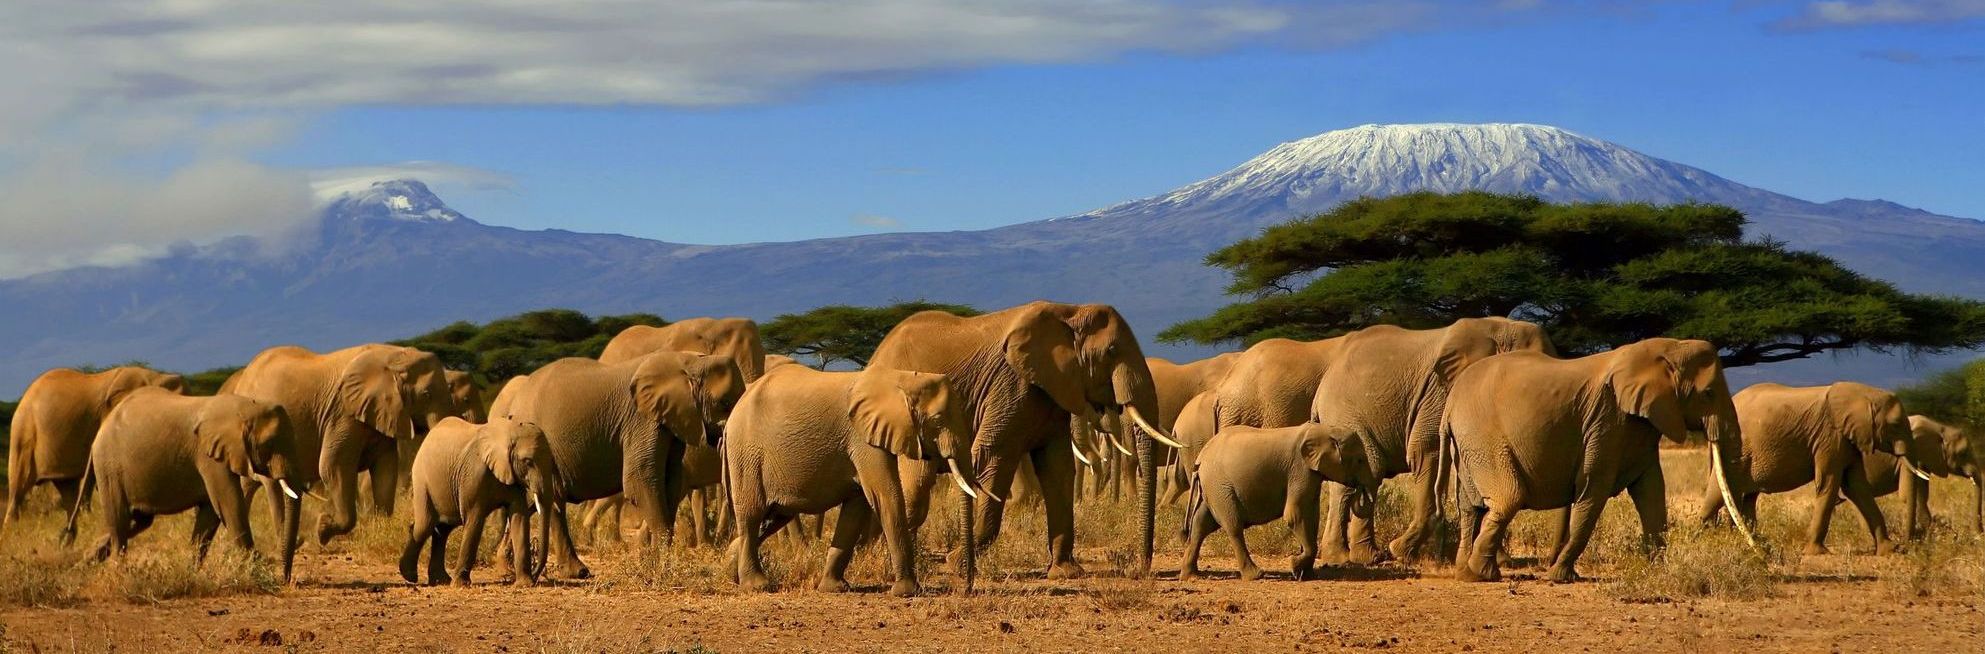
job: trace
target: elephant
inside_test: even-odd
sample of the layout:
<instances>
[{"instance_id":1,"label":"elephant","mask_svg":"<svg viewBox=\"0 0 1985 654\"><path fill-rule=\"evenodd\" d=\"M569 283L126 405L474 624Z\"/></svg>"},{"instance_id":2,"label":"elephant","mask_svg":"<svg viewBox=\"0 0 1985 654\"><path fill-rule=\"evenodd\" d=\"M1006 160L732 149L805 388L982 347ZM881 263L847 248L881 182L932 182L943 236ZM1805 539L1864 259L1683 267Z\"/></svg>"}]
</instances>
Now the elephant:
<instances>
[{"instance_id":1,"label":"elephant","mask_svg":"<svg viewBox=\"0 0 1985 654\"><path fill-rule=\"evenodd\" d=\"M155 517L196 509L193 537L197 556L203 558L219 527L225 526L242 551L254 552L244 480L256 474L273 480L290 505L284 521L281 560L285 582L291 579L298 532L300 498L291 483L306 468L297 453L293 423L283 407L227 393L206 397L185 396L162 388L150 387L134 391L107 416L91 450L89 466L94 484L100 488L99 509L107 532L93 550L97 560L124 553L130 539L150 527ZM87 483L64 529L64 542L72 534L88 490Z\"/></svg>"},{"instance_id":2,"label":"elephant","mask_svg":"<svg viewBox=\"0 0 1985 654\"><path fill-rule=\"evenodd\" d=\"M798 365L797 361L788 356L779 354L769 354L764 356L762 366L762 371L768 373L772 370L785 365Z\"/></svg>"},{"instance_id":3,"label":"elephant","mask_svg":"<svg viewBox=\"0 0 1985 654\"><path fill-rule=\"evenodd\" d=\"M1660 548L1667 528L1665 487L1657 447L1662 436L1683 443L1692 429L1706 432L1715 462L1740 447L1737 409L1730 395L1716 347L1706 341L1654 338L1576 359L1558 359L1539 351L1518 351L1486 357L1463 370L1452 384L1441 425L1441 441L1451 445L1458 503L1463 509L1456 575L1466 581L1499 580L1498 554L1509 523L1519 511L1571 508L1567 536L1556 548L1547 578L1559 583L1576 581L1575 563L1590 539L1605 503L1624 489L1636 507L1646 547ZM1720 463L1712 475L1720 489L1730 488Z\"/></svg>"},{"instance_id":4,"label":"elephant","mask_svg":"<svg viewBox=\"0 0 1985 654\"><path fill-rule=\"evenodd\" d=\"M656 351L681 351L730 357L742 373L747 385L757 381L770 366L793 362L790 358L765 353L757 324L750 319L698 317L679 321L660 327L637 325L626 328L609 342L599 357L604 363L617 363ZM685 502L689 505L692 528L688 542L692 546L709 533L706 521L711 513L717 514L717 532L727 531L730 520L729 503L721 487L722 459L715 448L694 444L684 455ZM585 528L589 532L609 515L617 535L624 498L616 496L593 502L585 517Z\"/></svg>"},{"instance_id":5,"label":"elephant","mask_svg":"<svg viewBox=\"0 0 1985 654\"><path fill-rule=\"evenodd\" d=\"M1412 523L1381 552L1376 545L1369 512L1350 510L1373 505L1351 502L1344 485L1329 483L1329 511L1325 514L1322 553L1327 562L1375 563L1387 553L1406 561L1431 552L1432 523L1438 502L1434 485L1439 425L1453 381L1464 369L1485 358L1506 352L1529 351L1555 356L1556 350L1542 328L1532 323L1498 317L1461 319L1442 329L1406 329L1390 325L1369 327L1343 336L1334 364L1320 378L1311 409L1312 419L1360 436L1381 480L1408 472Z\"/></svg>"},{"instance_id":6,"label":"elephant","mask_svg":"<svg viewBox=\"0 0 1985 654\"><path fill-rule=\"evenodd\" d=\"M181 392L184 386L181 376L136 366L125 366L92 373L63 368L47 371L35 379L23 393L11 422L8 469L8 504L0 532L17 519L30 492L37 485L46 483L56 486L62 507L74 505L77 488L89 460L91 445L105 416L136 389L155 387Z\"/></svg>"},{"instance_id":7,"label":"elephant","mask_svg":"<svg viewBox=\"0 0 1985 654\"><path fill-rule=\"evenodd\" d=\"M1792 387L1771 383L1752 385L1735 397L1743 437L1741 455L1725 463L1734 502L1746 520L1755 520L1755 504L1758 494L1788 492L1811 483L1816 497L1804 554L1826 554L1825 538L1837 496L1844 494L1860 513L1880 554L1893 549L1869 479L1872 454L1883 452L1900 459L1906 468L1912 439L1910 422L1899 400L1888 391L1853 382L1837 382L1828 386ZM1725 497L1704 497L1703 522L1713 522L1718 511L1725 508ZM1895 465L1893 457L1883 463Z\"/></svg>"},{"instance_id":8,"label":"elephant","mask_svg":"<svg viewBox=\"0 0 1985 654\"><path fill-rule=\"evenodd\" d=\"M447 414L474 423L484 423L485 406L480 389L476 384L471 373L457 370L444 370L443 374L450 391L451 411ZM411 464L426 436L418 433L415 439L397 441L398 471L399 485L402 491L410 488ZM363 485L369 487L361 496L371 496L369 473Z\"/></svg>"},{"instance_id":9,"label":"elephant","mask_svg":"<svg viewBox=\"0 0 1985 654\"><path fill-rule=\"evenodd\" d=\"M821 514L838 506L840 512L820 590L833 592L846 591L845 570L858 539L868 532L870 519L877 521L890 554L893 595L906 597L920 593L914 565L914 540L897 460L944 460L967 496L980 496L970 453L970 428L962 399L943 375L874 368L856 372L825 372L789 365L768 374L746 392L723 436L731 499L741 528L731 547L736 558L735 580L749 590L764 590L771 586L759 561L759 544L800 514Z\"/></svg>"},{"instance_id":10,"label":"elephant","mask_svg":"<svg viewBox=\"0 0 1985 654\"><path fill-rule=\"evenodd\" d=\"M688 444L714 446L733 407L745 390L742 375L731 358L665 350L613 365L586 358L563 358L506 387L491 411L492 418L507 418L539 425L549 441L566 502L584 502L627 492L629 500L644 513L641 543L647 547L673 539L671 517L683 496L683 455ZM590 577L590 571L578 558L563 511L546 517L557 534L545 546L558 557L557 573L568 578Z\"/></svg>"},{"instance_id":11,"label":"elephant","mask_svg":"<svg viewBox=\"0 0 1985 654\"><path fill-rule=\"evenodd\" d=\"M293 345L266 349L224 383L220 391L282 406L292 419L299 461L298 481L307 486L320 482L331 509L319 515L314 535L320 545L355 528L359 473L369 474L372 510L390 516L397 491L398 443L417 438L417 430L436 424L454 412L453 399L440 363L433 354L407 347L367 344L321 354ZM284 505L271 487L272 508L280 519Z\"/></svg>"},{"instance_id":12,"label":"elephant","mask_svg":"<svg viewBox=\"0 0 1985 654\"><path fill-rule=\"evenodd\" d=\"M1036 302L974 317L960 317L937 311L919 312L902 321L884 337L868 367L944 374L956 388L971 421L973 462L980 485L990 491L978 499L960 495L965 541L985 548L996 540L1007 494L1022 458L1030 458L1040 480L1051 560L1047 576L1056 579L1079 577L1085 572L1074 557L1074 457L1071 418L1089 421L1098 414L1123 413L1140 429L1136 440L1142 541L1133 575L1149 572L1155 469L1154 439L1176 446L1153 422L1158 411L1156 390L1140 346L1125 318L1110 306ZM913 528L925 520L938 469L917 460L903 460L902 473L910 493L910 518ZM972 546L957 548L949 555L952 568L970 578Z\"/></svg>"},{"instance_id":13,"label":"elephant","mask_svg":"<svg viewBox=\"0 0 1985 654\"><path fill-rule=\"evenodd\" d=\"M1189 401L1222 380L1241 353L1229 352L1182 364L1156 357L1147 357L1146 361L1157 390L1159 408L1157 426L1170 432L1176 432L1175 422ZM1157 503L1168 506L1178 500L1189 487L1190 465L1180 465L1177 455L1182 451L1172 447L1164 452L1171 472L1163 478L1167 485Z\"/></svg>"},{"instance_id":14,"label":"elephant","mask_svg":"<svg viewBox=\"0 0 1985 654\"><path fill-rule=\"evenodd\" d=\"M1321 485L1327 479L1370 494L1379 484L1359 433L1310 422L1293 427L1268 428L1234 427L1208 442L1196 462L1190 500L1190 533L1179 576L1182 581L1197 577L1201 545L1215 528L1225 530L1232 539L1241 579L1254 581L1263 575L1247 550L1244 534L1246 527L1266 524L1279 518L1288 522L1298 536L1300 550L1291 563L1292 576L1298 581L1313 578L1316 559Z\"/></svg>"},{"instance_id":15,"label":"elephant","mask_svg":"<svg viewBox=\"0 0 1985 654\"><path fill-rule=\"evenodd\" d=\"M549 512L563 508L562 485L545 432L533 424L501 418L482 425L451 417L434 427L414 460L412 474L412 522L400 562L401 577L416 584L420 551L432 538L427 583L469 586L486 520L491 513L501 510L509 539L514 584L521 586L533 585L542 566L530 564L529 515L534 511L540 514L539 541L541 551L548 535ZM452 572L445 570L447 536L458 526L466 528L464 545Z\"/></svg>"},{"instance_id":16,"label":"elephant","mask_svg":"<svg viewBox=\"0 0 1985 654\"><path fill-rule=\"evenodd\" d=\"M1970 431L1919 415L1909 417L1912 441L1908 457L1899 458L1877 450L1866 454L1864 464L1874 494L1878 497L1900 490L1904 511L1902 532L1909 539L1921 539L1929 524L1929 476L1949 477L1954 476L1972 480L1974 487L1974 500L1970 518L1976 531L1985 532L1985 474L1981 474L1981 457L1985 449Z\"/></svg>"},{"instance_id":17,"label":"elephant","mask_svg":"<svg viewBox=\"0 0 1985 654\"><path fill-rule=\"evenodd\" d=\"M1300 341L1278 338L1267 339L1250 346L1235 359L1228 373L1210 392L1214 393L1213 412L1217 419L1216 432L1232 426L1277 427L1295 426L1310 421L1316 390L1324 374L1339 360L1343 336L1315 341Z\"/></svg>"}]
</instances>

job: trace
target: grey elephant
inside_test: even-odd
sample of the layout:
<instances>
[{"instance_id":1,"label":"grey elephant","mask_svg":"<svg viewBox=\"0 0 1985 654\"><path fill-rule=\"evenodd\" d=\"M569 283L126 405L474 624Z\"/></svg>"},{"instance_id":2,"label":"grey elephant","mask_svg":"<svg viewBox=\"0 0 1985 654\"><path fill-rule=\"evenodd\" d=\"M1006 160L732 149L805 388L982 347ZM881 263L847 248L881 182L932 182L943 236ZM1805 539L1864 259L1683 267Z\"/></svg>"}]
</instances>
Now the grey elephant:
<instances>
[{"instance_id":1,"label":"grey elephant","mask_svg":"<svg viewBox=\"0 0 1985 654\"><path fill-rule=\"evenodd\" d=\"M529 517L533 510L541 515L538 541L542 550L552 512L562 510L561 486L548 439L538 426L501 417L481 425L450 417L432 429L413 463L411 500L413 511L409 537L399 563L403 579L416 584L420 551L431 540L427 584L469 585L487 517L501 510L512 557L509 566L517 585L532 585L541 566L530 564ZM464 546L452 571L445 569L447 539L456 526L465 528Z\"/></svg>"},{"instance_id":2,"label":"grey elephant","mask_svg":"<svg viewBox=\"0 0 1985 654\"><path fill-rule=\"evenodd\" d=\"M1487 357L1461 372L1450 391L1442 426L1443 440L1450 440L1462 513L1456 576L1471 581L1500 579L1497 557L1509 523L1519 511L1570 508L1568 532L1553 554L1548 578L1557 583L1577 580L1575 564L1591 536L1607 500L1625 490L1635 504L1646 546L1659 548L1667 527L1665 484L1657 450L1661 437L1684 443L1692 429L1705 432L1712 447L1712 460L1719 461L1738 447L1738 411L1730 396L1716 347L1704 341L1655 338L1577 359L1557 359L1540 352L1522 351ZM1730 486L1720 467L1712 473L1720 490Z\"/></svg>"},{"instance_id":3,"label":"grey elephant","mask_svg":"<svg viewBox=\"0 0 1985 654\"><path fill-rule=\"evenodd\" d=\"M302 469L296 449L291 421L279 406L229 394L192 398L159 388L136 390L105 418L88 463L95 486L100 489L99 510L107 532L93 550L98 560L124 552L130 539L149 528L157 516L196 510L193 537L199 555L203 557L219 527L225 526L242 551L254 551L243 480L256 475L273 480L290 505L283 526L282 562L285 580L290 579L297 540L300 495L292 483ZM71 535L88 490L86 486L63 532Z\"/></svg>"},{"instance_id":4,"label":"grey elephant","mask_svg":"<svg viewBox=\"0 0 1985 654\"><path fill-rule=\"evenodd\" d=\"M1879 450L1866 455L1865 466L1875 496L1880 497L1899 490L1904 508L1902 534L1911 539L1922 538L1930 522L1929 502L1931 476L1970 479L1974 487L1973 505L1968 517L1975 531L1985 532L1985 474L1981 474L1981 456L1985 456L1985 449L1970 431L1919 415L1909 417L1912 439L1908 457L1897 457Z\"/></svg>"},{"instance_id":5,"label":"grey elephant","mask_svg":"<svg viewBox=\"0 0 1985 654\"><path fill-rule=\"evenodd\" d=\"M1196 462L1189 506L1189 534L1179 576L1183 581L1199 576L1198 561L1203 541L1216 529L1226 530L1233 541L1239 574L1243 580L1259 579L1262 573L1249 552L1244 536L1245 528L1284 519L1295 531L1301 548L1290 564L1295 580L1313 578L1317 547L1321 485L1329 480L1367 494L1373 491L1378 482L1359 435L1351 431L1309 423L1293 427L1270 428L1232 427L1207 443Z\"/></svg>"},{"instance_id":6,"label":"grey elephant","mask_svg":"<svg viewBox=\"0 0 1985 654\"><path fill-rule=\"evenodd\" d=\"M981 484L999 498L1007 496L1021 459L1030 459L1040 480L1049 544L1049 576L1060 580L1084 574L1074 555L1075 464L1071 420L1119 412L1136 425L1141 541L1133 574L1148 572L1156 473L1153 441L1174 444L1149 418L1157 413L1156 392L1142 351L1126 320L1111 306L1037 302L979 316L961 317L938 311L919 312L901 322L882 340L869 367L944 374L951 380L972 422L974 463ZM965 540L986 548L996 539L1005 504L988 497L961 497ZM910 495L911 524L921 525L940 469L919 461L906 460L902 467ZM951 553L952 568L970 578L973 547L960 547Z\"/></svg>"},{"instance_id":7,"label":"grey elephant","mask_svg":"<svg viewBox=\"0 0 1985 654\"><path fill-rule=\"evenodd\" d=\"M360 471L369 475L373 511L390 515L397 494L398 442L416 438L417 429L433 425L453 413L453 401L439 360L432 354L408 347L370 344L319 354L294 345L267 348L227 380L220 390L283 407L292 420L300 465L297 474L304 484L320 485L331 506L319 515L314 535L320 545L355 528ZM272 487L272 509L280 519L284 505Z\"/></svg>"},{"instance_id":8,"label":"grey elephant","mask_svg":"<svg viewBox=\"0 0 1985 654\"><path fill-rule=\"evenodd\" d=\"M1816 498L1804 553L1826 554L1824 542L1837 496L1844 495L1860 513L1880 554L1894 549L1869 478L1872 455L1886 452L1906 467L1913 434L1902 404L1890 392L1854 382L1837 382L1828 386L1794 387L1768 383L1748 387L1735 398L1743 436L1741 455L1725 463L1736 504L1746 520L1754 520L1758 494L1788 492L1811 484ZM1709 523L1726 505L1723 496L1704 496L1702 519ZM1899 462L1891 457L1883 463L1895 466Z\"/></svg>"},{"instance_id":9,"label":"grey elephant","mask_svg":"<svg viewBox=\"0 0 1985 654\"><path fill-rule=\"evenodd\" d=\"M1233 364L1241 355L1237 352L1228 352L1182 364L1158 357L1146 357L1147 365L1150 369L1157 392L1159 408L1156 425L1177 437L1175 423L1188 402L1224 379ZM1189 489L1190 465L1179 465L1178 448L1166 448L1161 465L1169 469L1160 476L1166 487L1161 491L1158 503L1162 505L1174 503Z\"/></svg>"},{"instance_id":10,"label":"grey elephant","mask_svg":"<svg viewBox=\"0 0 1985 654\"><path fill-rule=\"evenodd\" d=\"M743 587L760 591L770 586L759 559L759 544L797 516L840 509L821 590L846 590L845 570L857 541L868 531L871 519L877 522L890 554L894 596L910 596L921 592L914 566L914 539L898 468L899 458L945 462L968 496L981 495L969 450L971 433L963 405L943 375L872 368L858 372L820 372L800 366L788 366L769 373L747 391L726 428L725 439L731 498L741 529L731 548L737 558L736 579Z\"/></svg>"},{"instance_id":11,"label":"grey elephant","mask_svg":"<svg viewBox=\"0 0 1985 654\"><path fill-rule=\"evenodd\" d=\"M472 423L484 423L485 405L482 394L471 373L454 370L443 370L444 379L449 389L451 407L447 415L460 418ZM410 487L412 462L425 438L424 430L418 428L415 439L396 440L399 470L397 476L401 491ZM370 488L371 478L367 473L361 483L362 488L361 497L367 497L376 492Z\"/></svg>"},{"instance_id":12,"label":"grey elephant","mask_svg":"<svg viewBox=\"0 0 1985 654\"><path fill-rule=\"evenodd\" d=\"M625 492L645 518L640 543L650 547L672 539L672 520L668 520L683 497L683 455L690 444L715 445L726 419L745 389L741 374L730 358L682 352L656 352L611 365L587 358L563 358L506 387L491 410L492 418L509 418L538 425L548 437L566 502L584 502ZM547 517L556 533L546 545L558 560L558 574L581 579L591 573L577 557L568 522L561 511Z\"/></svg>"},{"instance_id":13,"label":"grey elephant","mask_svg":"<svg viewBox=\"0 0 1985 654\"><path fill-rule=\"evenodd\" d=\"M1407 473L1411 500L1411 523L1389 546L1389 553L1404 560L1431 553L1429 539L1436 508L1435 474L1440 422L1454 379L1475 362L1506 352L1529 351L1555 356L1555 349L1542 328L1529 322L1493 317L1465 318L1439 329L1406 329L1389 325L1369 327L1343 336L1334 362L1318 380L1310 418L1363 439L1381 480ZM1343 486L1329 483L1329 510L1325 515L1322 554L1325 561L1376 562L1385 553L1378 549L1368 511L1353 511L1373 504L1352 502Z\"/></svg>"},{"instance_id":14,"label":"grey elephant","mask_svg":"<svg viewBox=\"0 0 1985 654\"><path fill-rule=\"evenodd\" d=\"M47 371L35 379L23 393L11 422L8 467L8 505L0 531L17 519L30 492L36 485L51 484L58 490L61 507L72 506L90 454L90 449L105 416L136 389L155 387L179 392L184 387L180 376L136 366L125 366L92 373L63 368Z\"/></svg>"}]
</instances>

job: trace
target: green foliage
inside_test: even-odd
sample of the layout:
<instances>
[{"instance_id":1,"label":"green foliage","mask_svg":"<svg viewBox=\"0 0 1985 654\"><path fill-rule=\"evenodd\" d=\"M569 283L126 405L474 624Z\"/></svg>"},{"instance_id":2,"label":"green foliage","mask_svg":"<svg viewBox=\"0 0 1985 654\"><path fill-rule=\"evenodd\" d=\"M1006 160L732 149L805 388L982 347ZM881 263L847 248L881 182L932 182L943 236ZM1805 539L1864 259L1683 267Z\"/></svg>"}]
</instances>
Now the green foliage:
<instances>
[{"instance_id":1,"label":"green foliage","mask_svg":"<svg viewBox=\"0 0 1985 654\"><path fill-rule=\"evenodd\" d=\"M189 395L208 396L216 394L229 377L240 370L241 366L230 366L182 375L182 380L185 387L185 393Z\"/></svg>"},{"instance_id":2,"label":"green foliage","mask_svg":"<svg viewBox=\"0 0 1985 654\"><path fill-rule=\"evenodd\" d=\"M881 307L861 307L846 305L827 305L804 313L780 315L760 327L767 351L815 361L814 366L824 369L838 361L864 367L887 333L905 318L922 311L941 311L961 316L974 316L981 312L967 305L936 303L918 300Z\"/></svg>"},{"instance_id":3,"label":"green foliage","mask_svg":"<svg viewBox=\"0 0 1985 654\"><path fill-rule=\"evenodd\" d=\"M1203 318L1175 325L1159 336L1169 342L1257 341L1273 337L1322 339L1380 323L1430 329L1469 316L1507 316L1544 324L1560 351L1575 356L1654 336L1706 339L1721 346L1726 366L1739 366L1801 358L1826 351L1863 347L1879 351L1939 352L1985 345L1985 302L1904 293L1885 282L1864 277L1821 255L1787 249L1781 242L1743 240L1744 215L1735 209L1715 205L1551 204L1533 197L1469 192L1449 195L1422 193L1347 203L1332 212L1279 225L1208 255L1207 262L1234 274L1228 293L1245 299Z\"/></svg>"},{"instance_id":4,"label":"green foliage","mask_svg":"<svg viewBox=\"0 0 1985 654\"><path fill-rule=\"evenodd\" d=\"M614 335L632 325L662 326L668 324L660 316L642 313L592 318L580 312L567 309L551 309L525 313L479 325L467 322L456 322L422 335L393 343L433 352L448 369L471 372L482 385L498 384L516 375L526 374L557 359L568 357L597 357Z\"/></svg>"}]
</instances>

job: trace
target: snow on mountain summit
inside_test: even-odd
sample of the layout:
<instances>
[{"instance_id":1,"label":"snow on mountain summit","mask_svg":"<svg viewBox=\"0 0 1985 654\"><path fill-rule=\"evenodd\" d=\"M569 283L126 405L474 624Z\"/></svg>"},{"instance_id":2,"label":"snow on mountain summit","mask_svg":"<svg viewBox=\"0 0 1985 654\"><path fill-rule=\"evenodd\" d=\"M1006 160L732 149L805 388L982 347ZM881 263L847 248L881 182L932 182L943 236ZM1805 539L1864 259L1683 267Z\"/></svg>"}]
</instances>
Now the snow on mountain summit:
<instances>
[{"instance_id":1,"label":"snow on mountain summit","mask_svg":"<svg viewBox=\"0 0 1985 654\"><path fill-rule=\"evenodd\" d=\"M1108 207L1084 217L1167 214L1179 211L1254 214L1268 213L1297 215L1324 211L1341 202L1365 196L1382 197L1417 191L1452 192L1471 190L1532 194L1554 201L1739 202L1758 199L1759 191L1694 168L1652 157L1621 146L1554 127L1528 124L1445 124L1365 125L1283 143L1227 172L1159 196Z\"/></svg>"},{"instance_id":2,"label":"snow on mountain summit","mask_svg":"<svg viewBox=\"0 0 1985 654\"><path fill-rule=\"evenodd\" d=\"M423 183L413 179L390 179L370 182L364 185L349 184L334 188L318 188L319 197L327 203L324 211L326 216L341 217L353 220L370 219L427 222L452 222L466 219L463 215L450 208Z\"/></svg>"}]
</instances>

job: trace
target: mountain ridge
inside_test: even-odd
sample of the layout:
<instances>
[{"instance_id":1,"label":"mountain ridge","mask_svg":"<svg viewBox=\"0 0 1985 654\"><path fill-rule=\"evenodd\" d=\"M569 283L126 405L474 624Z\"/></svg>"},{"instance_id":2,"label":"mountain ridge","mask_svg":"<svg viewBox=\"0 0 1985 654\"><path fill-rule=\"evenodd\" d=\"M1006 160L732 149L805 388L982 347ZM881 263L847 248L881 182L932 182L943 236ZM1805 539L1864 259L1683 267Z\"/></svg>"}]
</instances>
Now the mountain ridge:
<instances>
[{"instance_id":1,"label":"mountain ridge","mask_svg":"<svg viewBox=\"0 0 1985 654\"><path fill-rule=\"evenodd\" d=\"M872 304L923 298L996 308L1040 298L1117 304L1149 341L1157 330L1222 306L1226 274L1200 264L1204 254L1273 224L1323 211L1361 195L1470 188L1537 195L1551 201L1706 201L1730 204L1752 215L1751 236L1769 236L1834 256L1856 269L1909 290L1985 297L1985 282L1965 272L1985 253L1985 223L1938 215L1885 201L1851 200L1817 203L1753 188L1698 169L1557 128L1518 124L1366 125L1290 141L1212 177L1160 194L1078 214L976 231L914 232L730 245L691 245L627 236L485 225L455 211L418 181L386 180L330 197L314 238L274 256L243 240L185 250L129 267L68 270L0 282L0 304L14 311L0 323L0 337L21 347L0 355L0 397L12 395L44 367L141 359L180 370L240 362L264 347L290 342L320 349L407 336L456 320L484 320L555 305L595 313L654 312L673 319L698 315L744 315L762 319L827 303ZM1198 357L1211 349L1150 344L1153 354Z\"/></svg>"}]
</instances>

